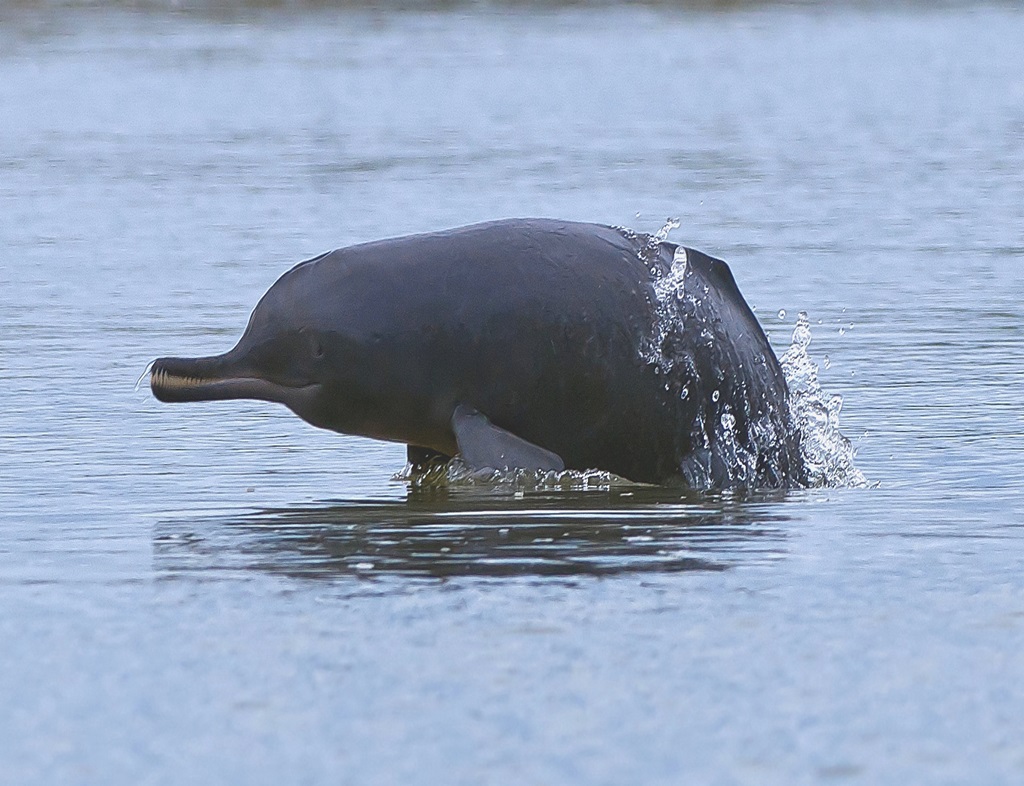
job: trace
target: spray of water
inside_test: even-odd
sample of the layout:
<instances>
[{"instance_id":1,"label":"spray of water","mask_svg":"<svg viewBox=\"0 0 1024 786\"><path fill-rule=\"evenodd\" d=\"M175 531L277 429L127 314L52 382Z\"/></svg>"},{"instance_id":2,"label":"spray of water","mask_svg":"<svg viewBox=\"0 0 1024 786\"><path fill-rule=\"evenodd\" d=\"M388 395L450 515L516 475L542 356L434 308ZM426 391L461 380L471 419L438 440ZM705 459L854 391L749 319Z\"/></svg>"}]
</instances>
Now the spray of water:
<instances>
[{"instance_id":1,"label":"spray of water","mask_svg":"<svg viewBox=\"0 0 1024 786\"><path fill-rule=\"evenodd\" d=\"M779 360L790 391L790 417L799 434L801 458L806 468L808 483L811 487L864 487L870 484L854 463L856 452L851 442L839 429L839 417L843 402L841 395L826 393L818 379L818 368L807 351L812 337L807 312L800 311L791 344ZM687 261L685 248L677 247L670 270L664 272L652 260L657 248L679 224L678 219L669 219L661 229L649 236L632 235L645 241L641 254L647 261L653 277L657 321L650 340L641 350L645 360L667 377L678 360L671 349L671 334L682 329L682 307L688 299L698 300L709 292L687 290ZM753 420L748 423L749 445L737 439L736 416L726 405L713 423L705 423L701 413L693 433L704 440L704 448L713 441L733 480L742 485L754 475L759 453L778 438L767 419ZM696 487L711 484L711 477L687 478ZM679 393L684 398L690 394L685 385ZM712 402L717 404L718 390L712 392ZM784 309L777 315L781 321L787 317ZM702 332L702 339L711 340L710 334ZM831 361L826 357L824 363L827 369Z\"/></svg>"},{"instance_id":2,"label":"spray of water","mask_svg":"<svg viewBox=\"0 0 1024 786\"><path fill-rule=\"evenodd\" d=\"M863 487L869 485L862 472L854 466L855 451L851 442L838 430L842 396L826 394L818 380L818 368L806 351L811 340L810 325L806 312L800 312L791 345L780 359L790 393L790 414L793 427L799 431L801 455L810 487ZM639 233L626 227L615 228L638 246L638 254L652 275L656 321L651 334L640 349L643 359L665 378L666 391L673 389L671 379L694 374L696 370L675 365L687 362L687 356L675 350L684 329L684 311L693 311L708 291L688 280L688 263L685 248L678 247L667 270L661 255L661 245L681 222L672 217L654 234ZM747 419L747 439L738 439L737 416L727 404L719 405L719 390L712 390L710 407L700 407L690 430L696 450L680 471L690 487L697 489L713 487L712 456L724 465L730 478L740 487L756 482L758 468L773 454L779 435L774 412ZM481 486L518 491L530 489L602 489L628 482L603 471L534 472L519 470L473 472L456 458L418 473L409 465L394 478L416 487ZM693 394L685 383L676 391L681 401ZM712 342L713 334L701 324L701 340ZM779 311L779 319L785 319L785 311Z\"/></svg>"},{"instance_id":3,"label":"spray of water","mask_svg":"<svg viewBox=\"0 0 1024 786\"><path fill-rule=\"evenodd\" d=\"M447 462L437 462L429 466L423 471L416 471L412 464L407 463L403 470L394 476L392 480L408 483L411 488L420 489L449 488L482 488L492 491L518 493L527 491L548 490L577 491L609 490L614 487L634 485L611 473L595 469L587 470L541 471L517 469L496 469L472 470L457 457Z\"/></svg>"},{"instance_id":4,"label":"spray of water","mask_svg":"<svg viewBox=\"0 0 1024 786\"><path fill-rule=\"evenodd\" d=\"M856 452L850 440L842 434L839 428L839 419L843 401L840 395L827 393L822 387L818 378L818 367L807 351L812 338L808 312L800 311L793 331L792 342L780 359L790 393L790 408L793 421L800 434L801 453L807 472L810 487L867 487L869 483L864 475L854 464Z\"/></svg>"}]
</instances>

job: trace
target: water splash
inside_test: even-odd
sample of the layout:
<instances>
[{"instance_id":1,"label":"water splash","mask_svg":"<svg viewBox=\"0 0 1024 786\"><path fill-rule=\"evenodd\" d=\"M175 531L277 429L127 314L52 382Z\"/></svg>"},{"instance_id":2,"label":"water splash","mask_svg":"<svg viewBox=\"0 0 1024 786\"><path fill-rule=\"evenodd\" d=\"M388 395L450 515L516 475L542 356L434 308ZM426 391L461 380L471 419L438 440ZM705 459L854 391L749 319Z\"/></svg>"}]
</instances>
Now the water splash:
<instances>
[{"instance_id":1,"label":"water splash","mask_svg":"<svg viewBox=\"0 0 1024 786\"><path fill-rule=\"evenodd\" d=\"M663 268L660 259L661 244L667 241L670 233L681 226L680 218L668 217L663 226L653 233L638 232L629 227L616 225L612 227L628 240L636 244L639 258L645 263L653 278L658 279L663 275Z\"/></svg>"},{"instance_id":2,"label":"water splash","mask_svg":"<svg viewBox=\"0 0 1024 786\"><path fill-rule=\"evenodd\" d=\"M651 332L640 346L640 357L661 377L665 390L676 397L681 419L688 423L684 440L690 447L687 453L679 456L681 474L690 488L701 490L717 488L747 488L785 484L788 475L786 451L796 445L786 446L789 418L767 401L761 406L748 402L743 379L731 378L716 344L725 340L717 327L719 321L707 282L693 273L686 248L675 247L670 264L666 266L660 239L655 253L662 255L647 262L652 278L654 318ZM669 221L656 237L664 238L679 222ZM715 370L697 370L700 356ZM648 246L641 246L641 259Z\"/></svg>"},{"instance_id":3,"label":"water splash","mask_svg":"<svg viewBox=\"0 0 1024 786\"><path fill-rule=\"evenodd\" d=\"M409 463L391 479L395 481L408 483L413 489L486 489L490 492L517 494L539 491L607 491L616 487L635 486L632 482L608 472L594 469L553 471L514 469L498 469L472 470L458 456L448 461L438 461L420 471Z\"/></svg>"},{"instance_id":4,"label":"water splash","mask_svg":"<svg viewBox=\"0 0 1024 786\"><path fill-rule=\"evenodd\" d=\"M851 442L838 429L843 397L825 393L818 380L818 367L806 352L811 340L810 323L805 311L799 314L791 345L779 360L790 392L789 413L769 403L757 410L728 388L728 375L719 376L710 390L704 389L691 351L687 351L696 330L710 352L717 340L706 307L708 286L692 276L685 247L677 247L668 266L661 245L680 222L672 218L652 236L624 228L616 228L634 243L652 275L655 321L650 334L640 348L641 357L660 375L665 389L688 412L690 453L681 458L680 472L690 489L701 490L786 485L785 441L805 467L809 487L864 487L870 484L854 463L856 453ZM473 471L457 458L421 469L408 465L393 479L409 483L413 488L484 488L511 493L540 490L605 490L632 482L600 470L545 472L521 470ZM799 459L792 438L794 429L798 432L800 445ZM784 321L787 312L780 310L777 317Z\"/></svg>"},{"instance_id":5,"label":"water splash","mask_svg":"<svg viewBox=\"0 0 1024 786\"><path fill-rule=\"evenodd\" d=\"M667 374L675 364L675 354L668 350L672 333L681 325L680 307L686 297L687 256L686 249L681 246L676 248L670 270L665 274L658 268L653 268L656 318L654 330L649 340L642 349L642 356L647 363L655 366L658 373Z\"/></svg>"},{"instance_id":6,"label":"water splash","mask_svg":"<svg viewBox=\"0 0 1024 786\"><path fill-rule=\"evenodd\" d=\"M800 311L791 345L780 361L790 392L789 419L800 435L800 458L806 469L808 484L813 487L863 487L869 485L862 472L854 466L855 450L851 442L838 429L843 397L823 392L817 376L818 369L806 351L812 338L807 314ZM723 467L731 483L742 486L759 481L758 469L773 462L780 438L780 420L771 409L757 416L750 412L734 411L716 386L710 393L710 403L700 408L691 429L695 453L684 461L682 468L688 483L695 488L710 488L716 483L712 463L719 464L719 483ZM667 271L653 259L660 244L679 223L671 219L656 235L640 237L645 241L641 253L652 273L655 301L656 323L649 339L641 348L641 356L664 378L667 390L675 376L684 379L696 370L681 367L690 355L685 352L684 322L687 330L700 329L700 339L710 347L715 338L702 314L701 301L709 292L690 277L686 250L679 246ZM684 381L677 392L684 402L692 392ZM746 438L740 438L739 418L746 419ZM778 320L786 320L786 310L777 311Z\"/></svg>"},{"instance_id":7,"label":"water splash","mask_svg":"<svg viewBox=\"0 0 1024 786\"><path fill-rule=\"evenodd\" d=\"M661 228L652 234L638 232L628 227L620 226L613 227L627 239L636 244L638 257L645 264L652 278L654 290L655 323L651 334L640 348L641 356L645 362L655 367L655 373L668 375L675 364L675 355L670 346L674 334L678 332L682 324L681 310L686 294L687 257L685 248L677 246L670 264L666 270L661 254L662 244L666 242L671 232L679 228L681 223L678 217L668 217ZM685 399L690 391L680 391L680 397Z\"/></svg>"},{"instance_id":8,"label":"water splash","mask_svg":"<svg viewBox=\"0 0 1024 786\"><path fill-rule=\"evenodd\" d=\"M793 331L792 342L780 360L790 393L790 408L793 421L800 434L801 453L807 472L809 487L866 487L870 485L863 473L854 464L856 452L852 442L839 431L839 417L843 402L842 396L824 391L818 378L818 367L807 352L812 338L808 313L801 310Z\"/></svg>"},{"instance_id":9,"label":"water splash","mask_svg":"<svg viewBox=\"0 0 1024 786\"><path fill-rule=\"evenodd\" d=\"M677 217L670 217L666 219L665 224L651 236L652 243L656 245L666 241L670 233L681 226L681 220Z\"/></svg>"}]
</instances>

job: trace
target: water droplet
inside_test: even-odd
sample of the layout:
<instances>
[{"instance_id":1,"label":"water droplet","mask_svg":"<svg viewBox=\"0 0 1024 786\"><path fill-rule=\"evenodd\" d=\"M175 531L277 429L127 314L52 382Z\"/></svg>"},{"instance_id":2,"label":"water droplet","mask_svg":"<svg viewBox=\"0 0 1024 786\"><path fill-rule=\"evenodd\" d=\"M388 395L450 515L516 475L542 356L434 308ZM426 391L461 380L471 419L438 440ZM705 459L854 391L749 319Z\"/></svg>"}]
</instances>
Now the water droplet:
<instances>
[{"instance_id":1,"label":"water droplet","mask_svg":"<svg viewBox=\"0 0 1024 786\"><path fill-rule=\"evenodd\" d=\"M811 336L810 325L807 312L801 310L798 315L798 319L793 332L792 341L794 345L805 350L811 341Z\"/></svg>"},{"instance_id":2,"label":"water droplet","mask_svg":"<svg viewBox=\"0 0 1024 786\"><path fill-rule=\"evenodd\" d=\"M786 317L786 313L785 309L780 309L778 313L778 318L783 321Z\"/></svg>"},{"instance_id":3,"label":"water droplet","mask_svg":"<svg viewBox=\"0 0 1024 786\"><path fill-rule=\"evenodd\" d=\"M841 395L835 394L829 399L829 410L837 414L842 411L843 399Z\"/></svg>"},{"instance_id":4,"label":"water droplet","mask_svg":"<svg viewBox=\"0 0 1024 786\"><path fill-rule=\"evenodd\" d=\"M679 218L668 217L665 223L654 235L653 238L656 243L664 242L672 230L679 228L681 223Z\"/></svg>"}]
</instances>

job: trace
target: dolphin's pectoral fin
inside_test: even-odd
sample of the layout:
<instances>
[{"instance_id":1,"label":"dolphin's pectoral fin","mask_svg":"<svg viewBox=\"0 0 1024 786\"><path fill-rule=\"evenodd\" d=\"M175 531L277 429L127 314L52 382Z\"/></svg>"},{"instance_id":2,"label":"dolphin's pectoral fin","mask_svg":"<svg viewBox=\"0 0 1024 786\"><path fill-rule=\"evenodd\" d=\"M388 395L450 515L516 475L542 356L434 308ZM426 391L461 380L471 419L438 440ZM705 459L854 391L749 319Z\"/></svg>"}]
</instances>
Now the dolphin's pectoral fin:
<instances>
[{"instance_id":1,"label":"dolphin's pectoral fin","mask_svg":"<svg viewBox=\"0 0 1024 786\"><path fill-rule=\"evenodd\" d=\"M451 422L461 458L466 465L473 469L497 469L564 470L564 462L558 455L492 424L485 415L470 407L459 405L454 411Z\"/></svg>"},{"instance_id":2,"label":"dolphin's pectoral fin","mask_svg":"<svg viewBox=\"0 0 1024 786\"><path fill-rule=\"evenodd\" d=\"M433 467L442 465L450 461L451 457L440 452L431 449L409 444L407 447L407 460L413 473L418 475L424 473Z\"/></svg>"}]
</instances>

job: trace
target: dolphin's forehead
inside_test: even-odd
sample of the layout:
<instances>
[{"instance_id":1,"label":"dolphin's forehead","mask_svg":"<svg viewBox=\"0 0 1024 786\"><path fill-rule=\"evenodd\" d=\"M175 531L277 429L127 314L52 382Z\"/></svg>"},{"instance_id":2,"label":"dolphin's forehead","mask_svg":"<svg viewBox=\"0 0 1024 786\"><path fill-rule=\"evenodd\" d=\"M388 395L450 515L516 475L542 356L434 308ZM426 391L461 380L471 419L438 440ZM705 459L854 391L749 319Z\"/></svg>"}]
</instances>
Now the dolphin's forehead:
<instances>
[{"instance_id":1,"label":"dolphin's forehead","mask_svg":"<svg viewBox=\"0 0 1024 786\"><path fill-rule=\"evenodd\" d=\"M309 329L308 300L299 281L289 272L280 277L259 300L251 313L244 335L246 339L262 341L275 336L298 331L304 328Z\"/></svg>"},{"instance_id":2,"label":"dolphin's forehead","mask_svg":"<svg viewBox=\"0 0 1024 786\"><path fill-rule=\"evenodd\" d=\"M423 285L403 285L404 277L381 258L369 265L348 249L341 249L322 256L315 263L301 264L284 274L263 296L252 313L245 334L245 341L252 344L279 342L289 337L303 342L307 333L344 341L362 343L377 336L411 332L424 313L444 311L432 307L432 296Z\"/></svg>"}]
</instances>

